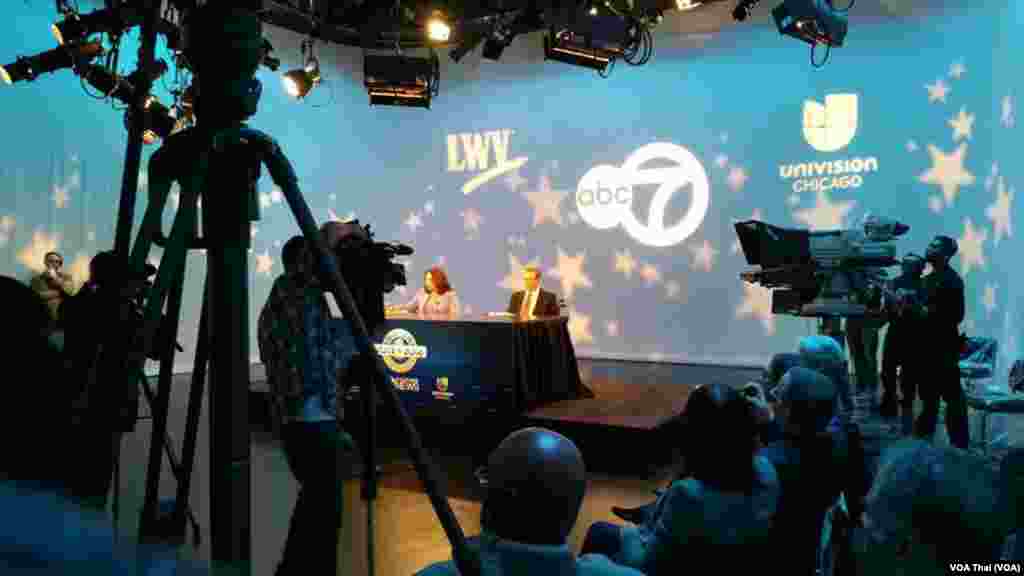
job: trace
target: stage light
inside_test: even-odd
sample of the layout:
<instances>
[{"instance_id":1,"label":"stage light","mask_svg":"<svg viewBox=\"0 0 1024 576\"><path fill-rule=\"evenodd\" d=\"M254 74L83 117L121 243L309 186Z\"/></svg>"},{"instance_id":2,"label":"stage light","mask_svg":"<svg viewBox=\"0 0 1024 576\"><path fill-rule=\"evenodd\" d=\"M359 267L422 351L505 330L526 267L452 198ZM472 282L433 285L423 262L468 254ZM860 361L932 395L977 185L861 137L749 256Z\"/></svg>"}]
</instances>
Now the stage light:
<instances>
[{"instance_id":1,"label":"stage light","mask_svg":"<svg viewBox=\"0 0 1024 576\"><path fill-rule=\"evenodd\" d=\"M282 83L286 92L291 96L297 99L303 99L314 88L321 82L321 77L318 61L314 58L310 58L303 69L294 69L282 75Z\"/></svg>"},{"instance_id":2,"label":"stage light","mask_svg":"<svg viewBox=\"0 0 1024 576\"><path fill-rule=\"evenodd\" d=\"M635 34L636 30L635 23L629 19L616 15L600 15L584 19L573 28L551 33L544 38L545 59L590 68L603 73L615 59L623 56L629 46L636 44Z\"/></svg>"},{"instance_id":3,"label":"stage light","mask_svg":"<svg viewBox=\"0 0 1024 576\"><path fill-rule=\"evenodd\" d=\"M100 43L89 43L85 44L70 44L47 51L31 57L21 57L11 64L0 66L0 77L5 83L10 84L21 81L31 81L41 74L54 72L58 70L75 67L86 63L104 53L104 49Z\"/></svg>"},{"instance_id":4,"label":"stage light","mask_svg":"<svg viewBox=\"0 0 1024 576\"><path fill-rule=\"evenodd\" d=\"M154 144L157 140L165 138L174 132L182 123L172 115L170 109L154 97L150 95L147 99L145 106L145 128L142 135L144 144L149 145ZM130 129L131 113L131 107L125 111L124 120L126 129Z\"/></svg>"},{"instance_id":5,"label":"stage light","mask_svg":"<svg viewBox=\"0 0 1024 576\"><path fill-rule=\"evenodd\" d=\"M443 43L449 40L451 33L451 28L445 20L440 12L434 12L427 23L427 34L430 41Z\"/></svg>"},{"instance_id":6,"label":"stage light","mask_svg":"<svg viewBox=\"0 0 1024 576\"><path fill-rule=\"evenodd\" d=\"M399 55L378 55L366 54L364 58L364 83L370 98L370 105L385 105L429 108L432 96L436 95L439 77L439 62L435 53L429 58L410 57Z\"/></svg>"},{"instance_id":7,"label":"stage light","mask_svg":"<svg viewBox=\"0 0 1024 576\"><path fill-rule=\"evenodd\" d=\"M796 38L813 46L821 44L831 47L842 47L848 28L847 11L835 9L831 0L786 0L771 12L781 34Z\"/></svg>"},{"instance_id":8,"label":"stage light","mask_svg":"<svg viewBox=\"0 0 1024 576\"><path fill-rule=\"evenodd\" d=\"M692 10L704 4L702 2L695 0L676 0L676 9L680 11L685 11Z\"/></svg>"}]
</instances>

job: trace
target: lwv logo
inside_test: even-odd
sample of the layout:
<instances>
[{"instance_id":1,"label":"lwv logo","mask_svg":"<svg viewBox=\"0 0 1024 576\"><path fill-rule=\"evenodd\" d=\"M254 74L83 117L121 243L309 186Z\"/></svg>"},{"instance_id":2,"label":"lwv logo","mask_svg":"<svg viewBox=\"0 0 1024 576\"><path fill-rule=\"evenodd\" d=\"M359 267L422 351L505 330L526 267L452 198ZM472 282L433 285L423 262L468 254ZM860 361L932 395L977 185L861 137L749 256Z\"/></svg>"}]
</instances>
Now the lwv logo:
<instances>
[{"instance_id":1,"label":"lwv logo","mask_svg":"<svg viewBox=\"0 0 1024 576\"><path fill-rule=\"evenodd\" d=\"M510 141L513 130L506 129L475 133L460 133L447 135L447 172L478 172L462 186L463 193L467 195L484 184L508 172L518 169L528 161L527 157L508 158Z\"/></svg>"},{"instance_id":2,"label":"lwv logo","mask_svg":"<svg viewBox=\"0 0 1024 576\"><path fill-rule=\"evenodd\" d=\"M803 114L803 134L808 144L815 149L822 152L834 152L847 146L852 140L856 133L858 126L858 99L856 94L835 94L826 96L824 106L815 100L805 100Z\"/></svg>"}]
</instances>

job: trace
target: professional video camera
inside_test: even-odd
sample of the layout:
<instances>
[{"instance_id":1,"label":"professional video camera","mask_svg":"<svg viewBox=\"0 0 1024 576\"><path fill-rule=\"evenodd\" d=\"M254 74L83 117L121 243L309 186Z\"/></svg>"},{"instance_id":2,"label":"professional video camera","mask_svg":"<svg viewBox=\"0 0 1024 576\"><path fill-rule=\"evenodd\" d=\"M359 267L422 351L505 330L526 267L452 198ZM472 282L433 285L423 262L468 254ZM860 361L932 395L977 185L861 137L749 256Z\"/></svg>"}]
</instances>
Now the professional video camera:
<instances>
[{"instance_id":1,"label":"professional video camera","mask_svg":"<svg viewBox=\"0 0 1024 576\"><path fill-rule=\"evenodd\" d=\"M815 232L777 227L754 220L735 223L735 228L748 265L760 266L761 270L744 272L740 275L744 281L772 288L772 312L776 314L815 317L853 317L871 314L881 309L883 296L891 295L885 284L887 277L885 268L899 264L893 240L907 232L910 227L891 219L867 216L861 229Z\"/></svg>"},{"instance_id":2,"label":"professional video camera","mask_svg":"<svg viewBox=\"0 0 1024 576\"><path fill-rule=\"evenodd\" d=\"M341 273L353 294L358 308L368 328L372 330L385 320L383 295L391 292L398 286L405 286L407 282L405 266L393 260L397 257L412 255L414 251L411 247L398 243L376 242L370 225L360 225L358 220L353 220L350 224L361 228L367 234L365 239L355 235L350 235L343 238L335 248L335 253Z\"/></svg>"}]
</instances>

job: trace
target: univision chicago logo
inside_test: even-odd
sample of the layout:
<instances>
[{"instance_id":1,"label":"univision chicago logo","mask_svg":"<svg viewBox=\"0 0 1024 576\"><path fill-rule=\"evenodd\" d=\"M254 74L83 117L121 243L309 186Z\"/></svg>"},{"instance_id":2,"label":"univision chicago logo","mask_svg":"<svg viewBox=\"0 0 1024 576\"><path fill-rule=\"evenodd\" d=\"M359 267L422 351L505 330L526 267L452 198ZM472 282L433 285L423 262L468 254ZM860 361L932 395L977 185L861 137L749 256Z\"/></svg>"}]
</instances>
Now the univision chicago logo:
<instances>
[{"instance_id":1,"label":"univision chicago logo","mask_svg":"<svg viewBox=\"0 0 1024 576\"><path fill-rule=\"evenodd\" d=\"M857 94L831 94L826 96L824 104L811 100L805 100L803 108L803 135L805 140L814 150L824 153L834 153L846 148L853 140L857 133L859 121L859 104ZM804 162L781 165L779 169L780 178L784 181L792 181L792 191L798 193L808 191L815 192L836 189L858 188L864 184L864 174L877 172L879 163L876 157L856 157L820 161Z\"/></svg>"}]
</instances>

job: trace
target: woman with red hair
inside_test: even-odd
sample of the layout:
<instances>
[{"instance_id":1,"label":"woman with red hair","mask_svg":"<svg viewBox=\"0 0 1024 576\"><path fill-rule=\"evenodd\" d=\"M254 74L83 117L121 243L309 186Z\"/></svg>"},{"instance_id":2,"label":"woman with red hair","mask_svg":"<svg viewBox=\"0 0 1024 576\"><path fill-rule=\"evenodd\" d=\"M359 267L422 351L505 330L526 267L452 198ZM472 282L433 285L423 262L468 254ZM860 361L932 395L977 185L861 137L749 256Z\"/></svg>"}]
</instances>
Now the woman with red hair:
<instances>
[{"instance_id":1,"label":"woman with red hair","mask_svg":"<svg viewBox=\"0 0 1024 576\"><path fill-rule=\"evenodd\" d=\"M456 293L452 287L444 270L439 266L434 266L424 273L424 285L412 300L402 308L409 312L413 312L423 316L438 316L455 317L460 314L460 304Z\"/></svg>"}]
</instances>

